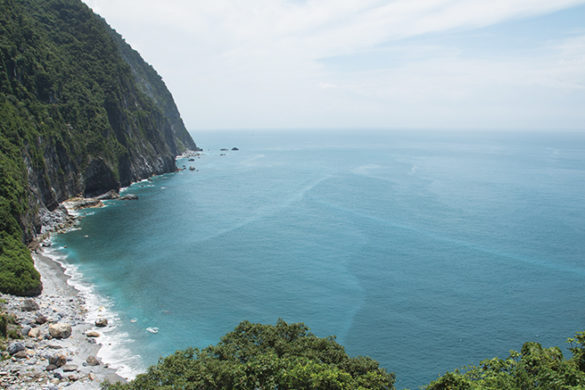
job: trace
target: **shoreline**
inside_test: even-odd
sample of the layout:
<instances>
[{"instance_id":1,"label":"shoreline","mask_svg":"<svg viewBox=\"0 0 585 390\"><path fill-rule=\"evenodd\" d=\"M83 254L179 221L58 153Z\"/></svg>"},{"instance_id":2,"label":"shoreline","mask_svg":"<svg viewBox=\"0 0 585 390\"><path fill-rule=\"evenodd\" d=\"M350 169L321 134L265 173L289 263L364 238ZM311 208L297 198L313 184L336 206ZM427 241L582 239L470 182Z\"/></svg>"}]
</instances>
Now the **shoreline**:
<instances>
[{"instance_id":1,"label":"shoreline","mask_svg":"<svg viewBox=\"0 0 585 390\"><path fill-rule=\"evenodd\" d=\"M67 267L50 253L54 234L65 233L79 225L81 209L105 207L104 200L135 200L136 196L119 196L134 185L151 179L147 178L116 191L112 190L94 198L72 198L64 201L53 211L41 210L42 229L28 246L36 269L40 274L43 287L41 294L35 297L21 297L0 293L0 309L5 313L14 317L19 327L14 329L23 337L6 341L7 350L16 343L21 344L17 353L3 352L0 361L0 388L14 390L25 388L31 390L52 390L66 388L74 390L89 389L100 389L103 382L126 382L134 378L138 372L124 364L116 355L126 352L123 347L115 345L117 314L106 310L101 297L79 281L75 267ZM48 327L58 324L70 326L70 335L62 338L52 337ZM199 151L187 151L174 160L198 155ZM59 356L63 357L56 367L49 367ZM98 320L107 319L105 326L98 326Z\"/></svg>"},{"instance_id":2,"label":"shoreline","mask_svg":"<svg viewBox=\"0 0 585 390\"><path fill-rule=\"evenodd\" d=\"M102 345L99 339L102 334L101 329L89 322L85 299L78 290L69 283L70 278L62 266L39 249L31 252L35 265L41 276L43 291L38 297L28 298L2 294L0 298L6 301L4 305L5 312L14 316L21 329L22 339L10 340L7 345L21 344L24 348L22 353L17 353L0 362L0 387L8 389L60 389L66 387L70 389L99 389L102 382L126 382L115 370L97 357ZM70 336L62 338L52 337L49 328L57 324L70 324ZM58 361L60 356L61 361L51 368L51 362ZM88 337L97 333L100 337Z\"/></svg>"},{"instance_id":3,"label":"shoreline","mask_svg":"<svg viewBox=\"0 0 585 390\"><path fill-rule=\"evenodd\" d=\"M78 220L76 212L69 212L70 208L64 201L63 207L55 219L60 225L50 224L30 251L36 268L40 274L43 287L42 293L35 297L21 297L0 293L0 298L5 302L1 305L5 313L14 317L19 327L13 328L21 335L21 339L6 340L8 349L0 362L0 388L13 389L100 389L102 382L126 382L127 378L120 376L115 369L98 356L103 348L104 333L112 329L111 323L103 327L97 326L95 319L102 316L98 313L92 313L84 293L70 282L72 278L62 264L45 252L46 241L51 239L52 235L75 226ZM57 326L69 327L71 333L62 337L55 337L50 328ZM69 220L67 228L62 225L63 216ZM10 353L11 346L13 351L18 348L18 353ZM51 367L51 363L58 363Z\"/></svg>"}]
</instances>

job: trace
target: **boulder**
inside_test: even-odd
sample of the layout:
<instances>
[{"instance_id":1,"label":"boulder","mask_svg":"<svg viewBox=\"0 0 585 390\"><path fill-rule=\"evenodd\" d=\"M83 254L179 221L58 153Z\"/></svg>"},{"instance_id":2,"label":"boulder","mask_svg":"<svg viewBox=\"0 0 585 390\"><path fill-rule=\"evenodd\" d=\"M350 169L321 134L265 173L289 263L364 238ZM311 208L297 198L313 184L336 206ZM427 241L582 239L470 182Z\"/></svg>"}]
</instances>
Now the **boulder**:
<instances>
[{"instance_id":1,"label":"boulder","mask_svg":"<svg viewBox=\"0 0 585 390\"><path fill-rule=\"evenodd\" d=\"M8 353L12 356L21 351L24 351L25 347L25 346L23 343L19 342L14 342L10 344L7 349Z\"/></svg>"},{"instance_id":2,"label":"boulder","mask_svg":"<svg viewBox=\"0 0 585 390\"><path fill-rule=\"evenodd\" d=\"M96 357L92 355L91 355L87 357L86 361L89 366L96 366L100 365L100 363Z\"/></svg>"},{"instance_id":3,"label":"boulder","mask_svg":"<svg viewBox=\"0 0 585 390\"><path fill-rule=\"evenodd\" d=\"M34 300L30 299L25 299L21 307L21 310L27 312L35 311L39 310L39 306Z\"/></svg>"},{"instance_id":4,"label":"boulder","mask_svg":"<svg viewBox=\"0 0 585 390\"><path fill-rule=\"evenodd\" d=\"M19 359L24 359L28 358L28 355L25 349L14 354L13 357Z\"/></svg>"},{"instance_id":5,"label":"boulder","mask_svg":"<svg viewBox=\"0 0 585 390\"><path fill-rule=\"evenodd\" d=\"M108 320L105 318L98 318L95 322L95 326L100 327L106 327L108 324Z\"/></svg>"},{"instance_id":6,"label":"boulder","mask_svg":"<svg viewBox=\"0 0 585 390\"><path fill-rule=\"evenodd\" d=\"M40 327L36 327L31 329L30 329L27 335L32 338L41 338L41 329Z\"/></svg>"},{"instance_id":7,"label":"boulder","mask_svg":"<svg viewBox=\"0 0 585 390\"><path fill-rule=\"evenodd\" d=\"M66 356L65 356L61 354L56 354L51 356L50 356L48 360L50 365L53 365L57 367L61 367L65 365L66 365L67 361Z\"/></svg>"},{"instance_id":8,"label":"boulder","mask_svg":"<svg viewBox=\"0 0 585 390\"><path fill-rule=\"evenodd\" d=\"M20 331L21 336L28 336L29 331L30 333L31 327L29 326L23 326Z\"/></svg>"},{"instance_id":9,"label":"boulder","mask_svg":"<svg viewBox=\"0 0 585 390\"><path fill-rule=\"evenodd\" d=\"M103 200L117 199L121 197L120 196L119 193L115 190L111 190L107 192L106 193L96 197L96 199Z\"/></svg>"},{"instance_id":10,"label":"boulder","mask_svg":"<svg viewBox=\"0 0 585 390\"><path fill-rule=\"evenodd\" d=\"M72 330L71 325L64 323L58 323L54 324L50 324L49 327L49 333L51 337L58 339L62 339L67 338L71 336Z\"/></svg>"},{"instance_id":11,"label":"boulder","mask_svg":"<svg viewBox=\"0 0 585 390\"><path fill-rule=\"evenodd\" d=\"M91 338L95 338L100 337L100 333L99 333L95 331L88 331L87 333L86 331L86 336Z\"/></svg>"}]
</instances>

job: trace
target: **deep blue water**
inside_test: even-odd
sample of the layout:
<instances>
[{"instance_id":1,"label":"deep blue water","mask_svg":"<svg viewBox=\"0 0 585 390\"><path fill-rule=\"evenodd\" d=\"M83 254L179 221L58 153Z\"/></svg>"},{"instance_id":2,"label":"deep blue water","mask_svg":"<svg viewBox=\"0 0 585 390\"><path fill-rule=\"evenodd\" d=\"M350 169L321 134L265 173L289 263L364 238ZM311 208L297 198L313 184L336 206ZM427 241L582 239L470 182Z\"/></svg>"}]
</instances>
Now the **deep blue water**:
<instances>
[{"instance_id":1,"label":"deep blue water","mask_svg":"<svg viewBox=\"0 0 585 390\"><path fill-rule=\"evenodd\" d=\"M319 336L335 335L351 355L367 354L398 375L398 387L417 388L449 370L493 356L505 357L510 349L519 349L525 340L563 346L566 338L585 328L584 288L585 284L585 135L573 133L358 132L308 131L266 132L200 132L193 136L206 151L194 162L180 160L177 165L195 165L198 170L165 175L133 186L126 192L138 194L139 201L114 201L83 219L81 229L55 238L56 245L66 245L67 263L73 264L109 311L117 313L110 342L115 343L105 352L113 362L139 369L178 349L213 344L243 320L273 323L280 317L290 322L304 322ZM220 147L240 147L221 156ZM156 336L145 331L149 326L161 329ZM121 359L130 353L140 355L141 359Z\"/></svg>"}]
</instances>

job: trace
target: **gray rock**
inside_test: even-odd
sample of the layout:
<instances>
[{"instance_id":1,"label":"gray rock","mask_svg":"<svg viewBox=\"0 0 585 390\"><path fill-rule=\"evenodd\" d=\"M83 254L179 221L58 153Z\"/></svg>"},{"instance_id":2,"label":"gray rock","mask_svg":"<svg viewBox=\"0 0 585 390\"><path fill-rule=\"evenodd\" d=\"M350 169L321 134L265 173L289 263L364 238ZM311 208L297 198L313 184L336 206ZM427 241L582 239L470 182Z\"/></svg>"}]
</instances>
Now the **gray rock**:
<instances>
[{"instance_id":1,"label":"gray rock","mask_svg":"<svg viewBox=\"0 0 585 390\"><path fill-rule=\"evenodd\" d=\"M55 354L57 355L50 356L48 360L50 365L54 365L57 367L61 367L65 365L66 365L67 361L66 356L59 354Z\"/></svg>"},{"instance_id":2,"label":"gray rock","mask_svg":"<svg viewBox=\"0 0 585 390\"><path fill-rule=\"evenodd\" d=\"M82 198L84 199L79 199L71 202L73 208L77 210L83 209L86 208L90 208L103 207L103 203L99 199L95 198Z\"/></svg>"},{"instance_id":3,"label":"gray rock","mask_svg":"<svg viewBox=\"0 0 585 390\"><path fill-rule=\"evenodd\" d=\"M22 327L20 332L22 336L28 336L29 332L30 332L31 328L30 326L24 326Z\"/></svg>"},{"instance_id":4,"label":"gray rock","mask_svg":"<svg viewBox=\"0 0 585 390\"><path fill-rule=\"evenodd\" d=\"M8 352L11 356L14 355L19 352L24 350L25 348L24 344L20 342L14 342L10 344L7 349Z\"/></svg>"},{"instance_id":5,"label":"gray rock","mask_svg":"<svg viewBox=\"0 0 585 390\"><path fill-rule=\"evenodd\" d=\"M87 357L86 361L89 366L96 366L100 365L100 363L96 357L91 355Z\"/></svg>"},{"instance_id":6,"label":"gray rock","mask_svg":"<svg viewBox=\"0 0 585 390\"><path fill-rule=\"evenodd\" d=\"M35 319L35 323L41 325L47 322L48 321L47 317L40 313L38 313L37 317Z\"/></svg>"},{"instance_id":7,"label":"gray rock","mask_svg":"<svg viewBox=\"0 0 585 390\"><path fill-rule=\"evenodd\" d=\"M100 327L106 327L108 324L108 320L105 318L98 318L95 322L95 326Z\"/></svg>"},{"instance_id":8,"label":"gray rock","mask_svg":"<svg viewBox=\"0 0 585 390\"><path fill-rule=\"evenodd\" d=\"M67 364L62 367L64 373L65 372L73 372L78 370L78 366L74 364Z\"/></svg>"},{"instance_id":9,"label":"gray rock","mask_svg":"<svg viewBox=\"0 0 585 390\"><path fill-rule=\"evenodd\" d=\"M34 300L30 299L25 299L21 307L21 310L27 312L35 311L39 310L39 306L38 305Z\"/></svg>"},{"instance_id":10,"label":"gray rock","mask_svg":"<svg viewBox=\"0 0 585 390\"><path fill-rule=\"evenodd\" d=\"M119 193L115 190L111 190L107 192L106 193L96 197L96 199L103 200L117 199L121 197L120 196Z\"/></svg>"},{"instance_id":11,"label":"gray rock","mask_svg":"<svg viewBox=\"0 0 585 390\"><path fill-rule=\"evenodd\" d=\"M128 194L123 196L122 196L118 199L123 200L138 200L138 196L134 194Z\"/></svg>"},{"instance_id":12,"label":"gray rock","mask_svg":"<svg viewBox=\"0 0 585 390\"><path fill-rule=\"evenodd\" d=\"M57 369L58 367L56 365L50 364L46 366L45 370L48 371L53 371Z\"/></svg>"},{"instance_id":13,"label":"gray rock","mask_svg":"<svg viewBox=\"0 0 585 390\"><path fill-rule=\"evenodd\" d=\"M62 339L67 338L71 336L72 330L71 325L64 323L59 323L55 324L50 324L49 327L49 333L51 337L58 339Z\"/></svg>"},{"instance_id":14,"label":"gray rock","mask_svg":"<svg viewBox=\"0 0 585 390\"><path fill-rule=\"evenodd\" d=\"M13 355L14 358L20 359L24 359L28 357L28 356L25 350L20 350L22 351L17 352L14 354Z\"/></svg>"},{"instance_id":15,"label":"gray rock","mask_svg":"<svg viewBox=\"0 0 585 390\"><path fill-rule=\"evenodd\" d=\"M40 338L41 334L41 329L38 327L34 327L36 328L32 328L28 331L27 335L32 338Z\"/></svg>"}]
</instances>

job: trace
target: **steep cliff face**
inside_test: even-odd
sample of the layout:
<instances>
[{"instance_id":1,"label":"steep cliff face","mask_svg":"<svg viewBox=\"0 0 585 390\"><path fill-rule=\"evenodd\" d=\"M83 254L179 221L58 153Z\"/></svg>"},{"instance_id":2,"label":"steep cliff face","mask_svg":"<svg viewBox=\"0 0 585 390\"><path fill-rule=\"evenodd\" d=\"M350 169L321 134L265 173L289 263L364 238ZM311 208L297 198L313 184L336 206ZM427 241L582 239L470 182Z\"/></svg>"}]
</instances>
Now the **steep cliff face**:
<instances>
[{"instance_id":1,"label":"steep cliff face","mask_svg":"<svg viewBox=\"0 0 585 390\"><path fill-rule=\"evenodd\" d=\"M146 95L153 100L155 104L161 111L166 119L169 123L176 142L179 149L187 149L194 150L197 148L190 135L186 131L181 117L170 92L166 87L160 76L153 67L144 61L138 52L131 48L115 30L110 30L112 36L120 51L121 56L130 67L138 88Z\"/></svg>"},{"instance_id":2,"label":"steep cliff face","mask_svg":"<svg viewBox=\"0 0 585 390\"><path fill-rule=\"evenodd\" d=\"M170 93L157 73L121 37L79 0L0 0L0 215L9 218L0 225L0 290L18 292L4 286L11 277L18 279L31 270L28 265L14 268L13 275L4 275L13 258L22 257L22 251L13 242L28 242L40 228L39 213L43 209L53 210L62 200L81 194L88 196L99 194L150 176L176 170L174 157L188 149L198 149L186 130ZM19 255L14 257L8 253L13 246ZM32 293L33 288L20 293Z\"/></svg>"}]
</instances>

